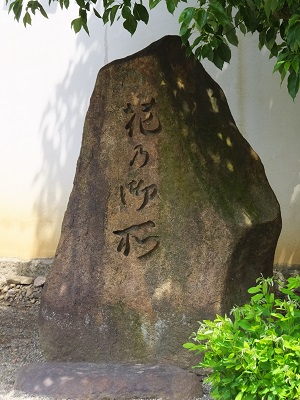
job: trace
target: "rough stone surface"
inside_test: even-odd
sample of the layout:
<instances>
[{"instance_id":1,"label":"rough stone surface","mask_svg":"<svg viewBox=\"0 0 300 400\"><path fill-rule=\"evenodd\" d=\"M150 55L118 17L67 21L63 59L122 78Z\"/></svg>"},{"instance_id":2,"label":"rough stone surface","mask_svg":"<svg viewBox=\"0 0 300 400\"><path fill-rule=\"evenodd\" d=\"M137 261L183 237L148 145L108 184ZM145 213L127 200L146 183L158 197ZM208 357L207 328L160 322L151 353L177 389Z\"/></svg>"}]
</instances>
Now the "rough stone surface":
<instances>
[{"instance_id":1,"label":"rough stone surface","mask_svg":"<svg viewBox=\"0 0 300 400\"><path fill-rule=\"evenodd\" d=\"M47 275L49 268L52 263L53 259L51 258L42 258L38 259L22 260L15 258L8 258L0 257L0 268L1 274L5 276L14 275L36 276L41 275Z\"/></svg>"},{"instance_id":2,"label":"rough stone surface","mask_svg":"<svg viewBox=\"0 0 300 400\"><path fill-rule=\"evenodd\" d=\"M133 399L188 400L199 398L202 394L200 378L193 374L173 366L152 365L104 364L78 363L42 363L26 365L20 371L15 384L15 388L29 394L53 397L57 399L62 398L74 399L120 400Z\"/></svg>"},{"instance_id":3,"label":"rough stone surface","mask_svg":"<svg viewBox=\"0 0 300 400\"><path fill-rule=\"evenodd\" d=\"M7 277L6 280L8 284L16 284L29 285L33 282L33 278L32 277L24 276L18 276L12 275Z\"/></svg>"},{"instance_id":4,"label":"rough stone surface","mask_svg":"<svg viewBox=\"0 0 300 400\"><path fill-rule=\"evenodd\" d=\"M265 175L263 166L258 156L238 131L222 91L198 62L186 57L178 37L166 37L139 53L107 65L99 73L85 122L82 146L73 187L63 224L60 243L43 291L40 318L40 336L45 353L49 360L104 362L168 362L184 367L195 363L194 354L182 349L182 345L197 328L197 321L228 311L232 305L246 301L248 289L260 274L267 276L272 274L274 252L281 227L279 205Z\"/></svg>"},{"instance_id":5,"label":"rough stone surface","mask_svg":"<svg viewBox=\"0 0 300 400\"><path fill-rule=\"evenodd\" d=\"M46 277L42 276L39 276L35 278L34 283L34 287L41 287L45 284L46 280Z\"/></svg>"}]
</instances>

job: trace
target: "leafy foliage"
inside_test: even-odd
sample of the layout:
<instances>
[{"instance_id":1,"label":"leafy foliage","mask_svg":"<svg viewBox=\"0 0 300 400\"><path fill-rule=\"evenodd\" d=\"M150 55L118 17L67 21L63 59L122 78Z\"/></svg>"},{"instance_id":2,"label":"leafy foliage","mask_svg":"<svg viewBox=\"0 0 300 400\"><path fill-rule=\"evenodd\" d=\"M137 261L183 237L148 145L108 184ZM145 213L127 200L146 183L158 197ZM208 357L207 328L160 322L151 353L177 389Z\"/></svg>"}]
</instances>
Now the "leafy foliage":
<instances>
[{"instance_id":1,"label":"leafy foliage","mask_svg":"<svg viewBox=\"0 0 300 400\"><path fill-rule=\"evenodd\" d=\"M230 45L237 46L239 42L237 32L240 31L244 34L249 33L258 33L258 45L261 50L264 46L269 52L271 57L276 57L274 71L280 71L282 82L288 74L288 90L290 95L294 99L299 89L300 77L300 2L295 0L222 0L199 0L199 5L195 7L188 7L181 14L179 20L181 24L180 33L184 44L193 37L192 43L189 47L189 52L193 51L199 60L206 58L213 62L221 70L225 62L229 62L231 58Z\"/></svg>"},{"instance_id":2,"label":"leafy foliage","mask_svg":"<svg viewBox=\"0 0 300 400\"><path fill-rule=\"evenodd\" d=\"M204 352L204 359L196 367L208 367L214 369L208 380L212 385L212 397L216 399L259 400L300 399L300 296L296 294L294 290L300 288L300 276L288 279L288 283L280 289L285 298L276 299L272 290L274 282L273 278L264 279L259 277L256 286L249 289L249 293L252 294L250 303L240 307L232 308L231 317L218 315L214 321L207 320L200 323L199 331L192 335L193 341L185 344L185 348L198 353Z\"/></svg>"},{"instance_id":3,"label":"leafy foliage","mask_svg":"<svg viewBox=\"0 0 300 400\"><path fill-rule=\"evenodd\" d=\"M287 75L288 92L294 100L299 89L300 81L300 4L299 0L198 0L197 5L189 6L184 9L179 18L180 29L179 33L184 44L192 43L188 46L188 54L193 53L198 60L207 59L214 63L218 68L222 69L225 62L231 62L231 45L239 46L238 30L243 33L258 33L259 48L267 48L271 57L276 57L274 71L279 71L282 82ZM79 16L70 23L76 34L83 28L88 34L88 14L92 12L105 23L113 24L116 19L122 18L124 28L132 34L136 31L137 25L141 21L147 24L149 19L149 10L153 9L162 0L149 0L147 9L142 0L103 0L103 11L102 16L96 7L100 0L75 0L79 10ZM48 15L38 0L6 0L6 4L9 4L9 11L13 11L15 18L19 21L22 15L24 25L31 24L31 16L38 10L45 18ZM168 11L173 14L179 2L187 2L187 0L165 0ZM49 0L49 4L59 2L61 8L69 8L70 0ZM26 6L22 3L27 1Z\"/></svg>"}]
</instances>

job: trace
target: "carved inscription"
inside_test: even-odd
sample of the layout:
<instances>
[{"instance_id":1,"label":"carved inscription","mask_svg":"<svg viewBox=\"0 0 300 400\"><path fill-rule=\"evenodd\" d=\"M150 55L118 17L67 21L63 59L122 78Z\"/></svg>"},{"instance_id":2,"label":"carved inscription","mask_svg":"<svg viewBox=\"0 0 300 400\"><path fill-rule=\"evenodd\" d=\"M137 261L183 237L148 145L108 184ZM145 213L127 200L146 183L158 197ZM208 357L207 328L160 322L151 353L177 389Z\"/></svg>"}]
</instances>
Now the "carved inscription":
<instances>
[{"instance_id":1,"label":"carved inscription","mask_svg":"<svg viewBox=\"0 0 300 400\"><path fill-rule=\"evenodd\" d=\"M142 144L141 144L134 146L135 154L129 164L131 167L137 164L140 164L138 168L142 168L142 167L146 166L149 160L149 153L143 149L143 148Z\"/></svg>"},{"instance_id":2,"label":"carved inscription","mask_svg":"<svg viewBox=\"0 0 300 400\"><path fill-rule=\"evenodd\" d=\"M132 159L129 162L129 168L142 171L148 164L150 160L150 155L142 141L142 136L157 136L162 130L162 126L156 112L156 103L154 97L148 102L143 103L139 106L135 106L130 103L123 109L124 113L128 114L129 118L125 125L125 129L129 139L141 134L141 143L134 146ZM155 222L148 220L145 215L146 222L129 226L123 229L113 231L114 234L121 238L117 247L117 251L122 253L127 257L130 253L133 246L138 254L137 258L140 259L152 253L158 248L160 243L158 235L148 233L148 231L156 227ZM136 210L138 212L146 212L147 206L158 194L158 186L154 183L146 184L144 180L140 177L123 184L119 187L120 201L123 206L131 206L130 198L134 197L140 199L140 204Z\"/></svg>"},{"instance_id":3,"label":"carved inscription","mask_svg":"<svg viewBox=\"0 0 300 400\"><path fill-rule=\"evenodd\" d=\"M155 114L155 107L156 103L153 97L150 102L141 104L141 114L139 118L139 123L138 125L139 129L139 133L146 135L155 135L161 133L162 127L159 118ZM127 107L122 110L127 114L133 114L125 126L129 137L133 137L135 129L135 123L137 112L134 107L131 103L127 103Z\"/></svg>"},{"instance_id":4,"label":"carved inscription","mask_svg":"<svg viewBox=\"0 0 300 400\"><path fill-rule=\"evenodd\" d=\"M130 182L125 186L121 185L120 188L120 193L121 201L123 205L126 205L126 189L127 187L130 194L138 197L142 197L142 201L141 206L136 210L138 211L143 209L148 203L151 200L157 195L157 186L156 184L152 184L147 186L144 186L144 182L142 179L138 182L134 180Z\"/></svg>"},{"instance_id":5,"label":"carved inscription","mask_svg":"<svg viewBox=\"0 0 300 400\"><path fill-rule=\"evenodd\" d=\"M144 228L149 228L155 227L155 223L152 221L148 221L138 225L133 225L126 228L122 230L114 231L113 233L121 237L121 239L118 245L117 250L119 252L123 251L124 256L129 256L132 240L133 240L139 245L144 247L150 243L150 249L147 248L146 252L139 256L138 255L138 260L153 252L159 245L158 236L154 235L150 235L143 238Z\"/></svg>"}]
</instances>

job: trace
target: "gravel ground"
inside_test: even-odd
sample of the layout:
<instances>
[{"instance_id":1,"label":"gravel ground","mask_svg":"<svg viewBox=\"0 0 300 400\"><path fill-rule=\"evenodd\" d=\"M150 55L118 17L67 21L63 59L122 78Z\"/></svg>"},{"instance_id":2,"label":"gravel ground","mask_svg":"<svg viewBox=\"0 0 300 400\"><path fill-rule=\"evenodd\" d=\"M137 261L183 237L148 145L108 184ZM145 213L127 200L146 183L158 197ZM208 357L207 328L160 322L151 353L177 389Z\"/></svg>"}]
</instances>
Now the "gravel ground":
<instances>
[{"instance_id":1,"label":"gravel ground","mask_svg":"<svg viewBox=\"0 0 300 400\"><path fill-rule=\"evenodd\" d=\"M47 397L31 397L13 389L14 384L19 368L25 364L35 362L42 362L46 361L43 355L39 344L37 320L39 305L35 304L29 306L17 305L0 305L0 368L0 400L10 399L45 400ZM204 384L204 395L200 400L212 400L208 393L210 389Z\"/></svg>"},{"instance_id":2,"label":"gravel ground","mask_svg":"<svg viewBox=\"0 0 300 400\"><path fill-rule=\"evenodd\" d=\"M37 325L37 318L39 306L38 303L30 306L25 307L21 305L15 306L11 305L7 306L0 305L0 319L1 323L0 334L0 400L9 399L38 399L38 397L30 397L20 392L14 391L13 387L18 370L22 365L33 362L41 362L45 361L41 352L39 345Z\"/></svg>"}]
</instances>

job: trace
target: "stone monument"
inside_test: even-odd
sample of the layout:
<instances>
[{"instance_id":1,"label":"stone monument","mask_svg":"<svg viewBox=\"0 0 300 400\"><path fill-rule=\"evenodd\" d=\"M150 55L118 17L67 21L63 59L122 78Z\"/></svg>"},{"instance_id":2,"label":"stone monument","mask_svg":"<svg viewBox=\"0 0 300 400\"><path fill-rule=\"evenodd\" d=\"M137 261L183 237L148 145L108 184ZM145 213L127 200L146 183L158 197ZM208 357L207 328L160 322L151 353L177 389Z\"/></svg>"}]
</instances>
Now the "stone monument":
<instances>
[{"instance_id":1,"label":"stone monument","mask_svg":"<svg viewBox=\"0 0 300 400\"><path fill-rule=\"evenodd\" d=\"M49 360L66 361L152 363L167 363L185 368L195 363L194 355L182 349L182 345L197 328L197 321L226 312L235 304L247 301L247 290L261 274L268 276L272 275L274 253L281 227L280 209L259 157L239 132L222 91L201 65L191 57L187 58L179 37L167 36L138 53L121 60L114 61L100 70L85 121L82 145L73 188L63 223L60 243L43 292L39 321L42 346Z\"/></svg>"}]
</instances>

